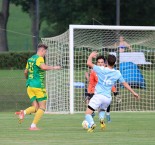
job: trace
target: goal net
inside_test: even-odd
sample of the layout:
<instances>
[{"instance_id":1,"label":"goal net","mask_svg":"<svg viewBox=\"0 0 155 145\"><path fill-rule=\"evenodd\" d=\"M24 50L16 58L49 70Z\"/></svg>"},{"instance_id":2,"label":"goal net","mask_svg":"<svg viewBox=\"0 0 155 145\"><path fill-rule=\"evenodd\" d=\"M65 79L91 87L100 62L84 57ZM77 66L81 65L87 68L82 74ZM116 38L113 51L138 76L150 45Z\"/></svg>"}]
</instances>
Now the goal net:
<instances>
[{"instance_id":1,"label":"goal net","mask_svg":"<svg viewBox=\"0 0 155 145\"><path fill-rule=\"evenodd\" d=\"M155 27L124 26L117 26L75 25L70 25L69 30L59 36L47 38L42 38L42 42L49 47L47 56L46 57L46 63L50 65L61 65L63 69L54 71L48 71L46 77L46 83L48 95L47 112L69 113L80 112L85 111L86 107L84 102L88 83L84 74L89 71L89 70L86 64L89 54L94 50L98 51L100 55L104 55L105 57L110 53L114 54L117 58L117 62L115 68L119 69L125 79L138 94L140 94L141 99L138 101L134 98L130 92L117 82L116 86L119 94L115 97L112 93L113 99L111 105L111 111L155 111L155 44ZM129 44L132 49L131 52L127 45L122 49L126 50L123 52L119 52L118 45L116 45L119 40L120 36L123 36L125 41Z\"/></svg>"}]
</instances>

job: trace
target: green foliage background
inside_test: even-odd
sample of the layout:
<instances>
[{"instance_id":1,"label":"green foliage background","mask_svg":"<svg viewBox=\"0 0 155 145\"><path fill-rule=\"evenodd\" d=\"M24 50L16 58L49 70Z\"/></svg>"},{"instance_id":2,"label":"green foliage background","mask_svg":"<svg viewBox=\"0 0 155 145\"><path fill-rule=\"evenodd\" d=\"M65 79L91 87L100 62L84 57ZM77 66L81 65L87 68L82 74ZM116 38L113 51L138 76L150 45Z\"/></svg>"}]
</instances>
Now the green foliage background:
<instances>
[{"instance_id":1,"label":"green foliage background","mask_svg":"<svg viewBox=\"0 0 155 145\"><path fill-rule=\"evenodd\" d=\"M40 22L39 20L40 32L40 37L50 37L54 36L59 35L67 30L68 30L70 24L97 25L116 25L116 0L58 0L51 0L47 2L40 0L39 2ZM10 7L10 14L8 24L8 32L9 50L18 51L16 50L28 51L33 50L32 45L31 22L29 15L30 15L29 10L31 2L34 3L34 0L12 0ZM123 1L120 1L120 25L137 26L155 26L155 15L153 15L155 7L155 1L153 0L145 1L147 0L138 0L136 1L127 0ZM15 4L19 6L15 6Z\"/></svg>"},{"instance_id":2,"label":"green foliage background","mask_svg":"<svg viewBox=\"0 0 155 145\"><path fill-rule=\"evenodd\" d=\"M32 56L35 52L7 52L5 53L0 53L0 68L3 69L24 69L26 65L27 59Z\"/></svg>"}]
</instances>

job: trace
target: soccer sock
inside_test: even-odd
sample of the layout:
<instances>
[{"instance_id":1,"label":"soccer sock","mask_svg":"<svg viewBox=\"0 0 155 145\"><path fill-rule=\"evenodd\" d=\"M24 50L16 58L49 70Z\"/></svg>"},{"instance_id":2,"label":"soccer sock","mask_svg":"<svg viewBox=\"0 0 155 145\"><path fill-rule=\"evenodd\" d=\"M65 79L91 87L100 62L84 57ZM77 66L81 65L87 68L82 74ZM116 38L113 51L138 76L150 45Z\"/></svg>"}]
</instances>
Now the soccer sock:
<instances>
[{"instance_id":1,"label":"soccer sock","mask_svg":"<svg viewBox=\"0 0 155 145\"><path fill-rule=\"evenodd\" d=\"M36 111L36 108L33 106L30 107L25 110L24 109L24 114L28 114L26 115L33 113L37 112Z\"/></svg>"},{"instance_id":2,"label":"soccer sock","mask_svg":"<svg viewBox=\"0 0 155 145\"><path fill-rule=\"evenodd\" d=\"M105 113L105 111L100 111L99 114L99 119L104 119Z\"/></svg>"},{"instance_id":3,"label":"soccer sock","mask_svg":"<svg viewBox=\"0 0 155 145\"><path fill-rule=\"evenodd\" d=\"M94 121L91 115L90 114L86 114L85 116L85 120L89 123L89 129L94 123Z\"/></svg>"},{"instance_id":4,"label":"soccer sock","mask_svg":"<svg viewBox=\"0 0 155 145\"><path fill-rule=\"evenodd\" d=\"M43 115L45 110L41 108L39 108L36 113L34 119L32 123L35 124L37 124Z\"/></svg>"}]
</instances>

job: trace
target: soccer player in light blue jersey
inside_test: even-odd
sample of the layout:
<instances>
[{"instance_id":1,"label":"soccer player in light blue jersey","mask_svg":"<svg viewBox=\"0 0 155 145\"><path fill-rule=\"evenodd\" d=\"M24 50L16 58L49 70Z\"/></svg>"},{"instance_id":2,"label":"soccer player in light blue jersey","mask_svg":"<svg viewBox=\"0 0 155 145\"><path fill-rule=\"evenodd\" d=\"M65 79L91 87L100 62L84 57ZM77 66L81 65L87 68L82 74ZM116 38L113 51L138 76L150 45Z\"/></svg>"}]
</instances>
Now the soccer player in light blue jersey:
<instances>
[{"instance_id":1,"label":"soccer player in light blue jersey","mask_svg":"<svg viewBox=\"0 0 155 145\"><path fill-rule=\"evenodd\" d=\"M92 63L92 58L96 58L98 53L94 51L95 52L92 52L88 58L87 63L88 66L92 68L96 73L98 77L98 83L96 84L94 96L91 99L86 110L85 115L85 119L89 124L88 132L93 132L96 126L93 119L91 115L93 112L94 111L100 107L99 117L102 130L103 129L105 128L104 117L105 113L106 112L101 110L106 110L107 108L110 104L112 99L111 95L111 91L112 85L113 87L117 80L119 80L119 82L123 84L123 86L127 89L138 99L140 98L138 94L135 92L133 90L123 78L119 70L116 70L113 68L116 61L116 57L113 55L109 55L107 61L108 62L107 67L101 67L96 65Z\"/></svg>"}]
</instances>

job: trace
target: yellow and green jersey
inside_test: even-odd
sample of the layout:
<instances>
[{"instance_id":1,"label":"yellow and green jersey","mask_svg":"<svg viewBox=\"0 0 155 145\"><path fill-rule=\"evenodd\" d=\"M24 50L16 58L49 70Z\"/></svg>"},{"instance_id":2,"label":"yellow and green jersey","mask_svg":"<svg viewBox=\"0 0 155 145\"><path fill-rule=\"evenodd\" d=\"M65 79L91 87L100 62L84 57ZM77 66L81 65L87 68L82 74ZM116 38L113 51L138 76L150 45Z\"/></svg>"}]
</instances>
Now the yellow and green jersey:
<instances>
[{"instance_id":1,"label":"yellow and green jersey","mask_svg":"<svg viewBox=\"0 0 155 145\"><path fill-rule=\"evenodd\" d=\"M37 55L33 55L32 57L28 59L26 66L26 68L28 71L28 76L26 84L27 88L29 85L29 87L38 88L45 88L44 83L44 77L45 71L40 68L40 65L44 63L44 58Z\"/></svg>"}]
</instances>

